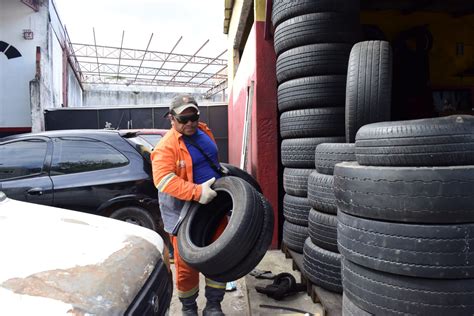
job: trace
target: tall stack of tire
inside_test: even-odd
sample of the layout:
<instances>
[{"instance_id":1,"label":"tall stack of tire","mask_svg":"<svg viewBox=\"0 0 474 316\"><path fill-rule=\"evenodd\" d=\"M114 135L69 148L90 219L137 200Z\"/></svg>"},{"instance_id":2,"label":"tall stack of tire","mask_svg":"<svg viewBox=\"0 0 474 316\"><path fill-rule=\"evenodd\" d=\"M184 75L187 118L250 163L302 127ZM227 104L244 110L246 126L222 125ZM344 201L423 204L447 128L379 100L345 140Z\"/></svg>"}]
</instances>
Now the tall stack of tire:
<instances>
[{"instance_id":1,"label":"tall stack of tire","mask_svg":"<svg viewBox=\"0 0 474 316\"><path fill-rule=\"evenodd\" d=\"M315 170L315 149L318 144L345 142L345 130L344 126L345 112L344 108L348 58L352 45L360 38L359 23L359 0L273 0L272 19L274 27L274 45L277 56L278 106L280 114L281 157L284 168L283 179L285 194L283 204L283 213L285 220L283 226L283 242L289 248L301 254L308 235L308 220L310 209L307 193L308 176Z\"/></svg>"},{"instance_id":2,"label":"tall stack of tire","mask_svg":"<svg viewBox=\"0 0 474 316\"><path fill-rule=\"evenodd\" d=\"M343 256L342 268L344 295L343 311L348 315L355 314L394 315L409 314L432 315L474 315L474 116L461 115L442 118L370 124L362 127L356 134L356 162L338 164L335 168L335 193L338 210L338 247Z\"/></svg>"},{"instance_id":3,"label":"tall stack of tire","mask_svg":"<svg viewBox=\"0 0 474 316\"><path fill-rule=\"evenodd\" d=\"M305 276L315 284L328 290L340 293L342 292L341 271L341 258L337 246L337 208L333 188L333 172L335 164L345 161L355 161L355 148L354 144L341 143L325 143L317 146L315 153L315 162L316 170L309 175L308 182L308 198L311 209L309 215L309 238L305 241L303 261L303 271Z\"/></svg>"}]
</instances>

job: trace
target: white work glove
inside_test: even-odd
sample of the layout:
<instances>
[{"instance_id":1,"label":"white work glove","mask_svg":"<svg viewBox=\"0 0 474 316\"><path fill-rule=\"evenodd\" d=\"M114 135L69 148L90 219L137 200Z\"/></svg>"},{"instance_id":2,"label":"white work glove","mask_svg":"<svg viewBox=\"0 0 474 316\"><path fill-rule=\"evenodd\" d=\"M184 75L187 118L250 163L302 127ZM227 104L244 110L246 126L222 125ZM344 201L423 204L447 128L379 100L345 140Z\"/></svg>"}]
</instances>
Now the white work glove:
<instances>
[{"instance_id":1,"label":"white work glove","mask_svg":"<svg viewBox=\"0 0 474 316\"><path fill-rule=\"evenodd\" d=\"M202 189L201 196L199 200L200 205L201 204L208 204L214 198L218 195L217 194L211 187L211 185L216 181L215 177L214 177L201 184Z\"/></svg>"}]
</instances>

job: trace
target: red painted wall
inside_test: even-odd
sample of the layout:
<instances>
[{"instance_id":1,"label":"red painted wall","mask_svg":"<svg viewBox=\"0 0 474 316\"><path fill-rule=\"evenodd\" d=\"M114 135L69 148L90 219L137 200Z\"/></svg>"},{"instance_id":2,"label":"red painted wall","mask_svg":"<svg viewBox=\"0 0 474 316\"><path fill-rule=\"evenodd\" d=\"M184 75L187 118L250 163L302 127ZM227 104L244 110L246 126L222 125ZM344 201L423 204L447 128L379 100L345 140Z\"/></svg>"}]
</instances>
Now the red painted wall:
<instances>
[{"instance_id":1,"label":"red painted wall","mask_svg":"<svg viewBox=\"0 0 474 316\"><path fill-rule=\"evenodd\" d=\"M262 187L264 194L273 206L275 218L274 231L272 243L273 248L278 247L278 223L280 204L279 193L280 182L279 171L279 164L277 95L276 72L275 73L276 58L273 48L273 42L264 39L265 22L256 21L253 26L247 41L244 52L235 77L230 94L228 111L229 141L229 163L239 166L240 162L244 124L244 120L247 92L252 80L254 81L254 93L252 109L251 128L247 156L247 169L258 181Z\"/></svg>"}]
</instances>

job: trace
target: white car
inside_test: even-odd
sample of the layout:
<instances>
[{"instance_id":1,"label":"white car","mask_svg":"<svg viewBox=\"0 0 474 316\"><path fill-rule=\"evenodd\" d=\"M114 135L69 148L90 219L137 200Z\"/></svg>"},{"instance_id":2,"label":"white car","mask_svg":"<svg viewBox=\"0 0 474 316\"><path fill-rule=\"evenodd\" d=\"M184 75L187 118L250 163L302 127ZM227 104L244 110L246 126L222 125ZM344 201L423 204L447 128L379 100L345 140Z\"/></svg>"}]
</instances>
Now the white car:
<instances>
[{"instance_id":1,"label":"white car","mask_svg":"<svg viewBox=\"0 0 474 316\"><path fill-rule=\"evenodd\" d=\"M1 191L0 193L0 315L163 315L168 312L172 293L172 280L167 257L167 249L161 237L154 231L124 222L99 216L8 199Z\"/></svg>"}]
</instances>

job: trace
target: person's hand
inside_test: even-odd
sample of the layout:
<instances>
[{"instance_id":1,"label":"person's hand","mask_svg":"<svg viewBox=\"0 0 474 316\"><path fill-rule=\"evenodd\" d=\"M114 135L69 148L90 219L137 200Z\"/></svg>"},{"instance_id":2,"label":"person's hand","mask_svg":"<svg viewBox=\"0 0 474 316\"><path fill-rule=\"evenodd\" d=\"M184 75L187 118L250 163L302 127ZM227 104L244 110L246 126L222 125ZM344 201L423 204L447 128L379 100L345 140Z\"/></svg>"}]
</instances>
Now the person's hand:
<instances>
[{"instance_id":1,"label":"person's hand","mask_svg":"<svg viewBox=\"0 0 474 316\"><path fill-rule=\"evenodd\" d=\"M211 187L211 185L216 181L215 177L214 177L201 184L202 189L201 196L199 200L199 203L204 204L208 204L214 198L218 195L217 194Z\"/></svg>"}]
</instances>

